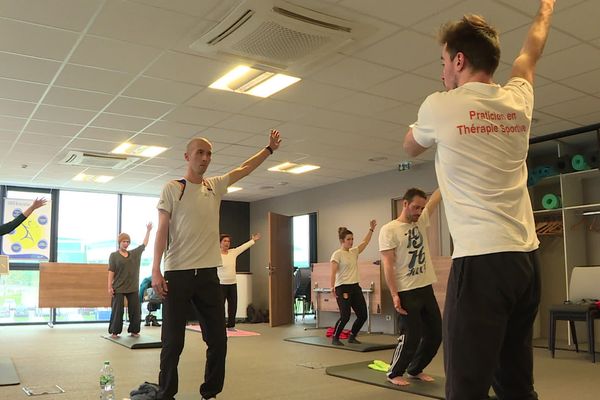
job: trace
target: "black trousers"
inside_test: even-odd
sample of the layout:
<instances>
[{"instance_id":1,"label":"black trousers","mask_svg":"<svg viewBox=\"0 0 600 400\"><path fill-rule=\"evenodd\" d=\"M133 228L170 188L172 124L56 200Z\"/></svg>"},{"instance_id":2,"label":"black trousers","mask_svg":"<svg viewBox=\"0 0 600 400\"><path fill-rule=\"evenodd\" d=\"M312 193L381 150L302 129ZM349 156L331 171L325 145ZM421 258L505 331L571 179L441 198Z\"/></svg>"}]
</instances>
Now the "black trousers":
<instances>
[{"instance_id":1,"label":"black trousers","mask_svg":"<svg viewBox=\"0 0 600 400\"><path fill-rule=\"evenodd\" d=\"M190 302L197 310L202 332L202 336L207 345L204 380L199 389L201 395L205 398L213 397L222 391L224 383L227 342L225 327L224 307L219 279L215 267L189 270L177 271L168 271L164 274L168 287L168 292L163 302L162 346L160 360L159 387L160 385L159 399L172 400L178 391L178 366L180 355L184 347L186 320Z\"/></svg>"},{"instance_id":2,"label":"black trousers","mask_svg":"<svg viewBox=\"0 0 600 400\"><path fill-rule=\"evenodd\" d=\"M367 308L365 299L361 288L358 283L353 284L341 285L334 288L337 296L337 301L340 312L340 317L335 325L333 337L338 339L342 331L349 320L351 315L351 310L354 310L356 315L356 319L351 329L352 335L356 337L367 319Z\"/></svg>"},{"instance_id":3,"label":"black trousers","mask_svg":"<svg viewBox=\"0 0 600 400\"><path fill-rule=\"evenodd\" d=\"M391 368L388 374L389 379L401 376L407 371L410 375L418 375L431 361L437 353L442 341L442 324L441 315L432 286L428 285L420 288L399 292L402 308L407 311L407 315L399 315L399 334L398 343L391 362Z\"/></svg>"},{"instance_id":4,"label":"black trousers","mask_svg":"<svg viewBox=\"0 0 600 400\"><path fill-rule=\"evenodd\" d=\"M538 253L534 252L505 252L454 259L449 277L443 324L446 379L446 400L479 400L487 398L490 386L492 386L499 400L529 400L538 398L533 385L532 333L534 320L538 310L541 289Z\"/></svg>"},{"instance_id":5,"label":"black trousers","mask_svg":"<svg viewBox=\"0 0 600 400\"><path fill-rule=\"evenodd\" d=\"M137 292L123 293L115 293L112 298L111 303L111 308L112 308L108 332L111 334L121 334L123 327L124 303L124 298L127 297L129 322L128 333L140 333L141 317L141 306L138 292Z\"/></svg>"},{"instance_id":6,"label":"black trousers","mask_svg":"<svg viewBox=\"0 0 600 400\"><path fill-rule=\"evenodd\" d=\"M227 302L227 328L231 328L235 327L236 316L237 310L237 303L238 299L237 294L237 284L221 284L222 293L224 302Z\"/></svg>"}]
</instances>

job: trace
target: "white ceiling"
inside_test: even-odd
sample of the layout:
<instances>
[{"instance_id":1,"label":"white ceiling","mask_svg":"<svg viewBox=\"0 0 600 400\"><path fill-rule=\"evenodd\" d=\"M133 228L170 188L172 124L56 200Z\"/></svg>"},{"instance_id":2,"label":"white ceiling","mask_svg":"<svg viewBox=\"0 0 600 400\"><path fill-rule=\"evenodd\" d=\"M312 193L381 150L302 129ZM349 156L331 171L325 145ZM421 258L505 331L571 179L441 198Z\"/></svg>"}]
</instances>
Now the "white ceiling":
<instances>
[{"instance_id":1,"label":"white ceiling","mask_svg":"<svg viewBox=\"0 0 600 400\"><path fill-rule=\"evenodd\" d=\"M234 65L221 59L193 53L188 46L240 2L236 0L0 0L0 183L40 187L76 188L157 195L165 181L181 177L185 169L184 146L192 136L205 136L214 143L214 157L208 175L225 173L267 144L267 131L273 127L283 132L284 144L261 168L238 184L245 189L227 196L233 200L253 201L393 169L406 158L401 146L408 125L415 120L419 104L431 91L442 90L440 52L434 36L439 24L467 13L483 13L502 33L503 56L496 80L504 83L539 1L505 0L422 0L417 2L393 0L345 0L321 2L322 6L339 7L378 29L372 36L349 49L343 49L303 76L301 82L267 99L216 91L206 87ZM548 45L538 69L534 136L600 122L600 29L597 24L600 2L596 0L559 0ZM158 157L134 164L105 185L72 182L72 178L80 172L105 175L111 172L57 164L70 149L107 152L126 140L139 144L154 144L170 148ZM321 165L321 169L298 177L265 170L285 160ZM433 158L431 150L414 162L427 162ZM372 157L386 157L384 161L369 162Z\"/></svg>"}]
</instances>

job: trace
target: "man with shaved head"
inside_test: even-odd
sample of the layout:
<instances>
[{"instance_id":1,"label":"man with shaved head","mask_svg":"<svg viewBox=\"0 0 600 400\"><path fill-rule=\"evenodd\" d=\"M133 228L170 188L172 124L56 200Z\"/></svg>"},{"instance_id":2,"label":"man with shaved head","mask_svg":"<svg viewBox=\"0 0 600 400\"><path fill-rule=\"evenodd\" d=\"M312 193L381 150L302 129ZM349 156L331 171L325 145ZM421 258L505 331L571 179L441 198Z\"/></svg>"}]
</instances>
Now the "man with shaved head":
<instances>
[{"instance_id":1,"label":"man with shaved head","mask_svg":"<svg viewBox=\"0 0 600 400\"><path fill-rule=\"evenodd\" d=\"M204 340L207 346L204 382L200 387L201 399L213 399L223 390L227 342L224 304L217 269L222 263L219 244L219 212L221 199L228 187L249 174L265 161L281 145L280 132L272 130L269 137L269 144L242 164L225 175L209 178L204 177L212 156L212 145L206 138L194 138L188 144L184 156L187 163L187 170L183 179L170 181L163 188L158 205L159 219L155 245L152 272L152 287L163 299L162 349L160 358L159 399L172 400L178 390L178 374L177 369L180 355L183 350L188 307L191 302L198 312ZM164 277L159 266L164 252Z\"/></svg>"}]
</instances>

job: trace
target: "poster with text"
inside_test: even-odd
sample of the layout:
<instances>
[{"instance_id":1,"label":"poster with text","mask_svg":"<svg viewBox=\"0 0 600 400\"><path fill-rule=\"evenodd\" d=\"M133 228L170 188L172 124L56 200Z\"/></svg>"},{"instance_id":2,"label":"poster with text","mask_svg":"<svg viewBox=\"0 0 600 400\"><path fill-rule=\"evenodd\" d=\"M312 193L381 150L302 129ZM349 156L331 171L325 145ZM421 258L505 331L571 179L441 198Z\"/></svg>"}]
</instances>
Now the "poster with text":
<instances>
[{"instance_id":1,"label":"poster with text","mask_svg":"<svg viewBox=\"0 0 600 400\"><path fill-rule=\"evenodd\" d=\"M49 200L44 206L34 211L24 222L11 232L2 237L2 254L8 255L12 262L42 262L49 261L51 224L51 204ZM5 203L3 219L3 223L9 222L18 216L31 205L32 200L6 198Z\"/></svg>"}]
</instances>

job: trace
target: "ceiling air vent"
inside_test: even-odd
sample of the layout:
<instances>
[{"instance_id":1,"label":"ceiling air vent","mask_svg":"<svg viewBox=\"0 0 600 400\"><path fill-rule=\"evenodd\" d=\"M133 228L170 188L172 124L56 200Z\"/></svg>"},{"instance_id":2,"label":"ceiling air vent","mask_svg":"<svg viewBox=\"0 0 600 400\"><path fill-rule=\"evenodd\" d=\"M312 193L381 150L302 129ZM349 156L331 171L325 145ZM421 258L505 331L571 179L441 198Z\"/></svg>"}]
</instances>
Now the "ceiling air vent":
<instances>
[{"instance_id":1,"label":"ceiling air vent","mask_svg":"<svg viewBox=\"0 0 600 400\"><path fill-rule=\"evenodd\" d=\"M279 69L291 70L323 58L345 45L364 37L368 30L366 25L319 11L314 7L305 7L282 0L246 0L233 10L219 23L190 45L191 49L201 53L217 53ZM312 3L318 7L320 3Z\"/></svg>"},{"instance_id":2,"label":"ceiling air vent","mask_svg":"<svg viewBox=\"0 0 600 400\"><path fill-rule=\"evenodd\" d=\"M65 157L59 162L61 164L100 168L119 169L123 169L140 159L136 157L131 157L109 154L97 153L82 151L69 151Z\"/></svg>"}]
</instances>

